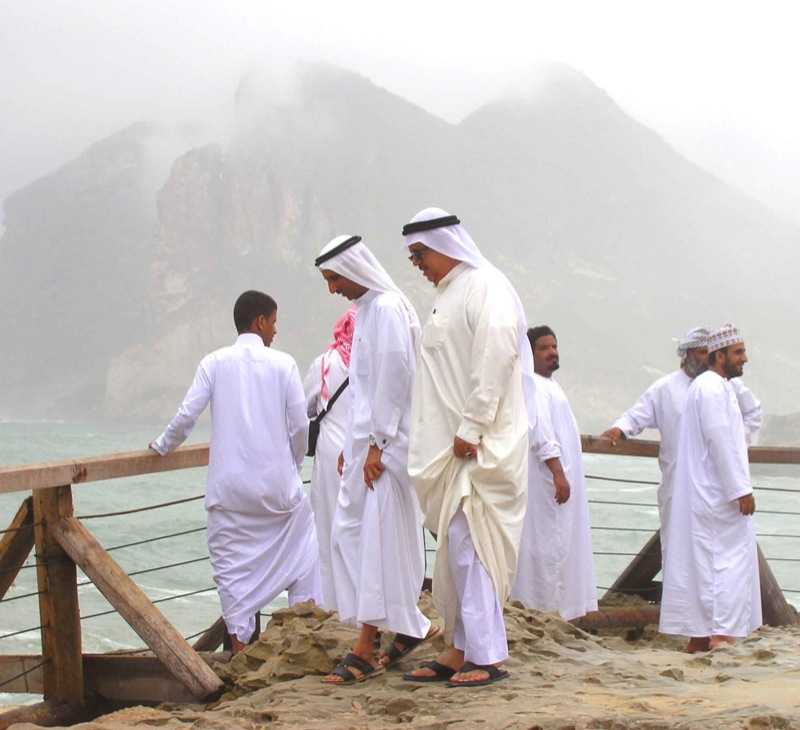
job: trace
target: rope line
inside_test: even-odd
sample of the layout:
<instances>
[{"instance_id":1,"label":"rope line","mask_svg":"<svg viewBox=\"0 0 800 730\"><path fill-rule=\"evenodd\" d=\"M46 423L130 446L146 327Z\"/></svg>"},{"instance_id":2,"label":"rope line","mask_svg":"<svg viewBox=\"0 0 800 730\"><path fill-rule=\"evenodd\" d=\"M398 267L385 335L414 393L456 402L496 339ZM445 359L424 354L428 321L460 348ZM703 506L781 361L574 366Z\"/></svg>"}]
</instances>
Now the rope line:
<instances>
[{"instance_id":1,"label":"rope line","mask_svg":"<svg viewBox=\"0 0 800 730\"><path fill-rule=\"evenodd\" d=\"M26 598L42 595L43 591L38 591L18 595L10 597L5 597L0 599L0 603L9 602Z\"/></svg>"},{"instance_id":2,"label":"rope line","mask_svg":"<svg viewBox=\"0 0 800 730\"><path fill-rule=\"evenodd\" d=\"M44 660L32 667L6 680L0 684L0 689L25 676L37 670L49 662L50 660L49 658L45 658ZM27 690L27 683L26 688Z\"/></svg>"},{"instance_id":3,"label":"rope line","mask_svg":"<svg viewBox=\"0 0 800 730\"><path fill-rule=\"evenodd\" d=\"M76 516L77 520L85 520L121 516L147 511L158 509L203 499L205 495L203 495L160 503L143 507L120 511Z\"/></svg>"},{"instance_id":4,"label":"rope line","mask_svg":"<svg viewBox=\"0 0 800 730\"><path fill-rule=\"evenodd\" d=\"M32 529L43 524L42 522L35 522L37 523L28 524L17 527L11 527L0 530L0 534L12 533L13 532L18 532L23 530Z\"/></svg>"}]
</instances>

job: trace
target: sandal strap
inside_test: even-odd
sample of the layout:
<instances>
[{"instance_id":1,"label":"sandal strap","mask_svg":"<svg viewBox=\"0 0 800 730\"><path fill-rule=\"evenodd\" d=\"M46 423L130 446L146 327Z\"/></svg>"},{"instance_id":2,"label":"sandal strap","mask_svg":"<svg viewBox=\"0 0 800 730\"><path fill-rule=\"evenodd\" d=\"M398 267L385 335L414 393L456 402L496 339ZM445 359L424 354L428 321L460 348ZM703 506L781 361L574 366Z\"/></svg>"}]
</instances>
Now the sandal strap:
<instances>
[{"instance_id":1,"label":"sandal strap","mask_svg":"<svg viewBox=\"0 0 800 730\"><path fill-rule=\"evenodd\" d=\"M432 670L437 677L450 677L457 672L452 668L442 664L435 660L432 660L421 663L420 668L426 668Z\"/></svg>"},{"instance_id":2,"label":"sandal strap","mask_svg":"<svg viewBox=\"0 0 800 730\"><path fill-rule=\"evenodd\" d=\"M487 673L491 679L495 679L503 673L493 665L478 665L472 662L465 662L459 670L458 674L464 674L476 671L482 671Z\"/></svg>"},{"instance_id":3,"label":"sandal strap","mask_svg":"<svg viewBox=\"0 0 800 730\"><path fill-rule=\"evenodd\" d=\"M340 663L344 668L351 667L360 671L362 675L366 676L375 671L375 668L368 662L353 653L348 653Z\"/></svg>"},{"instance_id":4,"label":"sandal strap","mask_svg":"<svg viewBox=\"0 0 800 730\"><path fill-rule=\"evenodd\" d=\"M357 677L342 663L338 663L332 671L331 674L342 678L346 683L357 681Z\"/></svg>"}]
</instances>

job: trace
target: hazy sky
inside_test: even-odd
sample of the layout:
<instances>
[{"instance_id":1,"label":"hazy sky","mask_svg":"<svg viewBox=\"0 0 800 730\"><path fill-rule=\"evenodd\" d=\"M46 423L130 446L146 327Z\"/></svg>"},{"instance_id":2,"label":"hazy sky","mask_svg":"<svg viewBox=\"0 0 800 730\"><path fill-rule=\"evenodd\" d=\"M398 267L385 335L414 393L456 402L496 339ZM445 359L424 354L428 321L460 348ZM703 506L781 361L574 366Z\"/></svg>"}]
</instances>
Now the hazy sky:
<instances>
[{"instance_id":1,"label":"hazy sky","mask_svg":"<svg viewBox=\"0 0 800 730\"><path fill-rule=\"evenodd\" d=\"M79 153L86 145L138 119L178 120L225 113L239 76L249 68L297 57L325 59L356 70L383 86L454 122L487 100L535 82L538 67L549 61L564 62L584 72L636 117L656 129L690 157L800 220L800 95L796 93L800 54L797 34L800 6L791 2L611 2L416 2L295 2L171 0L129 2L124 0L0 0L0 198Z\"/></svg>"}]
</instances>

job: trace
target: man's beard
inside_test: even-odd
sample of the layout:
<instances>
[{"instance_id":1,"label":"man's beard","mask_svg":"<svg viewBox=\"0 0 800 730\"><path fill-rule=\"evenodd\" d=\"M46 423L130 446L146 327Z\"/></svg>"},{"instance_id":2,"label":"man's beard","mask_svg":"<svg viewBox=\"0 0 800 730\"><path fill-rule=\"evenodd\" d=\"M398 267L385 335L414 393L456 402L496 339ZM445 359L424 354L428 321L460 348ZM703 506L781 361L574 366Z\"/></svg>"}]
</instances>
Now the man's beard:
<instances>
[{"instance_id":1,"label":"man's beard","mask_svg":"<svg viewBox=\"0 0 800 730\"><path fill-rule=\"evenodd\" d=\"M549 363L549 373L552 375L555 371L559 369L560 365L560 363L559 358L556 358L553 362Z\"/></svg>"},{"instance_id":2,"label":"man's beard","mask_svg":"<svg viewBox=\"0 0 800 730\"><path fill-rule=\"evenodd\" d=\"M724 371L728 379L742 376L743 372L743 366L735 366L730 363L727 360L724 366Z\"/></svg>"},{"instance_id":3,"label":"man's beard","mask_svg":"<svg viewBox=\"0 0 800 730\"><path fill-rule=\"evenodd\" d=\"M693 379L700 375L708 369L708 365L707 361L699 361L687 359L684 365L684 370L689 377Z\"/></svg>"}]
</instances>

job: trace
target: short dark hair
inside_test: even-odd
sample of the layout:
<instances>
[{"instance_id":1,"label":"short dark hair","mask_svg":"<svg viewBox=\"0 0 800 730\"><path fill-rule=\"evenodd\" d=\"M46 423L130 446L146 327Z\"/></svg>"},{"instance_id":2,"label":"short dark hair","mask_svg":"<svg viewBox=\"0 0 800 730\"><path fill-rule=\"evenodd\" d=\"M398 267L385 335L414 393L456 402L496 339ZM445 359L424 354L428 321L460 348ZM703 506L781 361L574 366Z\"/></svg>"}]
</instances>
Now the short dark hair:
<instances>
[{"instance_id":1,"label":"short dark hair","mask_svg":"<svg viewBox=\"0 0 800 730\"><path fill-rule=\"evenodd\" d=\"M273 298L262 292L254 290L248 290L241 294L236 301L233 312L235 326L239 334L247 332L256 318L261 315L270 316L277 310L277 304Z\"/></svg>"},{"instance_id":2,"label":"short dark hair","mask_svg":"<svg viewBox=\"0 0 800 730\"><path fill-rule=\"evenodd\" d=\"M552 336L557 339L554 331L548 325L541 325L527 329L527 335L532 349L533 348L537 339L544 336Z\"/></svg>"},{"instance_id":3,"label":"short dark hair","mask_svg":"<svg viewBox=\"0 0 800 730\"><path fill-rule=\"evenodd\" d=\"M708 365L712 366L716 363L718 353L722 353L723 352L727 353L728 347L725 347L718 350L713 351L708 354Z\"/></svg>"}]
</instances>

